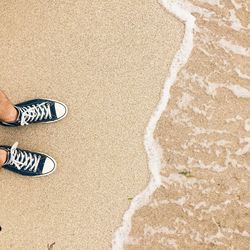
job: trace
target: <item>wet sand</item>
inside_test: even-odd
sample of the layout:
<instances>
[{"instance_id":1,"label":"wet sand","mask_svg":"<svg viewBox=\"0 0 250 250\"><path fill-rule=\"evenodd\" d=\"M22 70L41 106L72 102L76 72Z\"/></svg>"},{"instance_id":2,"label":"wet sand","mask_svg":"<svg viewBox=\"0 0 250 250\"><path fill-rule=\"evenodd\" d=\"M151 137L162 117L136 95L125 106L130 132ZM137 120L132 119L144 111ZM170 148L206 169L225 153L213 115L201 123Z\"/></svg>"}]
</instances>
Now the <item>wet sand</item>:
<instances>
[{"instance_id":1,"label":"wet sand","mask_svg":"<svg viewBox=\"0 0 250 250\"><path fill-rule=\"evenodd\" d=\"M58 169L53 175L43 178L24 178L3 170L0 171L0 224L2 228L0 235L0 249L46 249L48 244L55 242L54 249L83 250L110 249L113 231L119 226L124 212L128 207L130 200L146 186L148 178L147 160L143 144L144 131L153 110L158 102L167 71L183 36L183 25L168 13L155 1L129 1L121 2L113 1L37 1L33 0L13 2L3 0L0 4L0 65L0 86L15 103L31 98L47 97L65 102L69 107L69 115L66 119L56 124L31 126L18 129L0 128L1 144L12 144L18 140L21 147L48 153L58 161Z\"/></svg>"}]
</instances>

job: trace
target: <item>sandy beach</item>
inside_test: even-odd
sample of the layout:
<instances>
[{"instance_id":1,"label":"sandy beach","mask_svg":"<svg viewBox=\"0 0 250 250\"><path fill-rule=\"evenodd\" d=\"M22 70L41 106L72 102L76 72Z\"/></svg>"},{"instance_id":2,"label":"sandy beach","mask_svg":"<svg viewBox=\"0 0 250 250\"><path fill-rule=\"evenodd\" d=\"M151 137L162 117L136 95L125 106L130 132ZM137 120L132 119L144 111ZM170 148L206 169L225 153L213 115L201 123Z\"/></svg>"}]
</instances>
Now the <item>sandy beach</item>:
<instances>
[{"instance_id":1,"label":"sandy beach","mask_svg":"<svg viewBox=\"0 0 250 250\"><path fill-rule=\"evenodd\" d=\"M2 229L0 233L0 249L27 250L47 250L47 244L55 243L53 249L73 250L102 250L111 248L112 235L121 222L123 214L128 208L131 199L147 186L149 175L147 164L147 158L143 143L144 132L151 114L159 100L162 87L169 67L183 37L184 25L170 14L156 1L116 1L112 0L106 1L40 1L30 0L12 1L2 0L0 4L0 65L0 88L16 103L36 97L45 97L64 101L69 107L69 116L58 124L38 125L16 129L0 128L1 144L12 144L17 140L23 148L44 152L53 156L58 162L58 169L53 175L43 178L24 178L3 170L0 171L0 225Z\"/></svg>"}]
</instances>

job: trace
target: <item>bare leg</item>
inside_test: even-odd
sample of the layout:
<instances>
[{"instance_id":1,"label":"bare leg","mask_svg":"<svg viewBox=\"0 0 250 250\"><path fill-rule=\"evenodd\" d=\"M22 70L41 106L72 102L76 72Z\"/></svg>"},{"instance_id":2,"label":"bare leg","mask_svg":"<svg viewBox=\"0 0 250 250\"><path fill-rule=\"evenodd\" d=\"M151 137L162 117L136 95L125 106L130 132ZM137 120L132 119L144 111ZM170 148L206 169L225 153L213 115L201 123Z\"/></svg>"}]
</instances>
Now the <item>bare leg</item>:
<instances>
[{"instance_id":1,"label":"bare leg","mask_svg":"<svg viewBox=\"0 0 250 250\"><path fill-rule=\"evenodd\" d=\"M14 106L10 101L6 95L0 90L0 120L6 122L12 122L16 121L18 113ZM0 169L6 161L7 157L7 152L4 150L0 150Z\"/></svg>"},{"instance_id":2,"label":"bare leg","mask_svg":"<svg viewBox=\"0 0 250 250\"><path fill-rule=\"evenodd\" d=\"M1 168L4 164L6 162L7 156L7 152L4 150L0 150L0 170Z\"/></svg>"},{"instance_id":3,"label":"bare leg","mask_svg":"<svg viewBox=\"0 0 250 250\"><path fill-rule=\"evenodd\" d=\"M16 109L12 103L10 101L6 95L0 90L0 120L6 122L15 122L17 118L18 114L17 110Z\"/></svg>"}]
</instances>

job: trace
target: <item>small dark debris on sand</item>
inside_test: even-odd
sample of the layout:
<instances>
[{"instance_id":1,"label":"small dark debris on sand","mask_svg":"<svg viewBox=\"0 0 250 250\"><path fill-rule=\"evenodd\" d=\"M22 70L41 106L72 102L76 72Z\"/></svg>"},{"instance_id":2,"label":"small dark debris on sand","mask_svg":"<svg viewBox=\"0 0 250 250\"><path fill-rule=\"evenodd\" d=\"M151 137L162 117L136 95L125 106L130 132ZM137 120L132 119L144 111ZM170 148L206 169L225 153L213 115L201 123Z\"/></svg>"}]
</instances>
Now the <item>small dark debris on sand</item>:
<instances>
[{"instance_id":1,"label":"small dark debris on sand","mask_svg":"<svg viewBox=\"0 0 250 250\"><path fill-rule=\"evenodd\" d=\"M186 170L185 170L178 172L178 173L187 177L193 177L191 174L191 172Z\"/></svg>"},{"instance_id":2,"label":"small dark debris on sand","mask_svg":"<svg viewBox=\"0 0 250 250\"><path fill-rule=\"evenodd\" d=\"M47 244L48 250L53 250L53 248L55 244L55 242L51 244Z\"/></svg>"}]
</instances>

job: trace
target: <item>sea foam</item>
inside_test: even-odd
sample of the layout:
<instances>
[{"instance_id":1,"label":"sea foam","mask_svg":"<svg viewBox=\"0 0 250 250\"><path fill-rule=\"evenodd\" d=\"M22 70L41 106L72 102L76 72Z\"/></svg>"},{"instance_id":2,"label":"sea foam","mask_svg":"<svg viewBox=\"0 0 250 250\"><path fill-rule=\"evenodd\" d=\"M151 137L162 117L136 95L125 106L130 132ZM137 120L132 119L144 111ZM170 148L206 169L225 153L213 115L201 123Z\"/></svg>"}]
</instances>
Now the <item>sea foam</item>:
<instances>
[{"instance_id":1,"label":"sea foam","mask_svg":"<svg viewBox=\"0 0 250 250\"><path fill-rule=\"evenodd\" d=\"M158 187L162 185L162 181L160 173L162 166L162 151L160 145L154 140L154 133L156 126L170 99L170 88L175 82L179 71L186 63L191 53L193 46L193 32L195 25L195 19L193 15L184 8L182 1L166 0L161 0L161 3L165 8L179 19L185 23L185 34L180 49L176 54L170 68L170 77L165 82L160 101L152 115L146 129L144 140L144 144L148 157L148 164L151 175L151 179L148 185L144 191L136 196L132 201L129 208L125 213L123 217L123 221L121 227L118 228L113 237L112 244L112 250L122 250L128 238L131 228L132 218L136 211L148 202L150 197Z\"/></svg>"}]
</instances>

